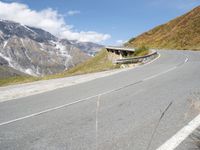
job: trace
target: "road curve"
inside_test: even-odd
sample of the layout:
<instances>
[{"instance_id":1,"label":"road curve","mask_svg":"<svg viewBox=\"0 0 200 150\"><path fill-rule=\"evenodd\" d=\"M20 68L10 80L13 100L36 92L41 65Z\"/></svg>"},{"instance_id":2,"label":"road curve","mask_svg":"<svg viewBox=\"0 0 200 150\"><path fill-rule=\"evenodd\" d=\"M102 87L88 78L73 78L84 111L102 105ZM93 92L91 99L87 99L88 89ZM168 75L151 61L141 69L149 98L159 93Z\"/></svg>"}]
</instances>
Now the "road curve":
<instances>
[{"instance_id":1,"label":"road curve","mask_svg":"<svg viewBox=\"0 0 200 150\"><path fill-rule=\"evenodd\" d=\"M196 116L199 114L198 102L198 97L200 97L200 52L186 51L158 51L161 55L159 59L150 64L146 65L110 76L98 79L88 82L47 92L40 94L13 100L0 103L0 149L5 150L15 149L20 150L27 150L32 149L37 150L41 149L62 150L96 150L154 150L158 148Z\"/></svg>"}]
</instances>

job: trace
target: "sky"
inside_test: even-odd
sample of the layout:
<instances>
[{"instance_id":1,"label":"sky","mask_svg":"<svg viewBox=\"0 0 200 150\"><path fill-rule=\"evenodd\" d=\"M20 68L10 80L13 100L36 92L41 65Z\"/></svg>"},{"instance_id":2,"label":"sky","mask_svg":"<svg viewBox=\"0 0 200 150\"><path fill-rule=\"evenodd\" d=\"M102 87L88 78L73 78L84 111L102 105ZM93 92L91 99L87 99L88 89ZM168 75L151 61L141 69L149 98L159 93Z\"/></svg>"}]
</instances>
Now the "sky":
<instances>
[{"instance_id":1,"label":"sky","mask_svg":"<svg viewBox=\"0 0 200 150\"><path fill-rule=\"evenodd\" d=\"M164 23L187 12L195 7L200 5L200 0L0 0L0 19L12 20L27 25L41 28L61 38L66 38L70 40L78 40L82 42L94 42L106 45L119 45L133 37L134 37L156 26Z\"/></svg>"}]
</instances>

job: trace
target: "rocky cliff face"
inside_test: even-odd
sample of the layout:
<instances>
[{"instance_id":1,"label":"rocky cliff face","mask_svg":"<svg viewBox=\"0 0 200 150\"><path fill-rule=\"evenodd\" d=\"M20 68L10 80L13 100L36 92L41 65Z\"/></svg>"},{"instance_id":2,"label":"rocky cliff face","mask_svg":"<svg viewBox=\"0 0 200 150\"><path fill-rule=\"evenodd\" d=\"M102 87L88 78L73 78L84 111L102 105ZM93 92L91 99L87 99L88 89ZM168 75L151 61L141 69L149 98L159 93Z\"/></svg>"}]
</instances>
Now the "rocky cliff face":
<instances>
[{"instance_id":1,"label":"rocky cliff face","mask_svg":"<svg viewBox=\"0 0 200 150\"><path fill-rule=\"evenodd\" d=\"M40 76L48 74L52 74L60 72L74 66L75 65L84 61L89 58L89 56L76 47L67 40L60 40L56 37L49 33L41 29L31 27L27 26L14 22L10 21L0 20L0 66L7 66L24 73L35 76Z\"/></svg>"}]
</instances>

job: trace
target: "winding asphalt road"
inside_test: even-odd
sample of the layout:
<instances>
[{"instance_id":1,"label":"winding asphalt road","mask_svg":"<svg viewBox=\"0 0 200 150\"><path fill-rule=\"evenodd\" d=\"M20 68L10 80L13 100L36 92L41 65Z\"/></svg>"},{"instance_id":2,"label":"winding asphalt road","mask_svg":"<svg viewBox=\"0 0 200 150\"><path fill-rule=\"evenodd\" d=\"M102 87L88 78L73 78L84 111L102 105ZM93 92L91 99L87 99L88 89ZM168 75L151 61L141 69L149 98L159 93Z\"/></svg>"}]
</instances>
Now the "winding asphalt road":
<instances>
[{"instance_id":1,"label":"winding asphalt road","mask_svg":"<svg viewBox=\"0 0 200 150\"><path fill-rule=\"evenodd\" d=\"M93 80L85 83L59 89L53 91L0 103L0 150L84 150L155 150L168 140L178 131L200 113L199 105L200 101L200 52L186 51L158 51L161 55L159 59L149 64L110 76ZM176 149L182 149L180 144Z\"/></svg>"}]
</instances>

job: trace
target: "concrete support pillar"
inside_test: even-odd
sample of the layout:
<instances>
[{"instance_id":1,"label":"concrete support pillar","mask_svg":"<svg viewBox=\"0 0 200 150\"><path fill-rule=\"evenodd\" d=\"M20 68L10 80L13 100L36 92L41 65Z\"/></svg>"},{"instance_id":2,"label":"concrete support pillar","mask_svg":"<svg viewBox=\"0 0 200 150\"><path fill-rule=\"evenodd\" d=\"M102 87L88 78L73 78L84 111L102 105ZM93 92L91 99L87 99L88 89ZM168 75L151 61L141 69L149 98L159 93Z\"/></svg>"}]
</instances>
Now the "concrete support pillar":
<instances>
[{"instance_id":1,"label":"concrete support pillar","mask_svg":"<svg viewBox=\"0 0 200 150\"><path fill-rule=\"evenodd\" d=\"M123 57L123 52L121 51L119 51L120 57L121 60Z\"/></svg>"}]
</instances>

